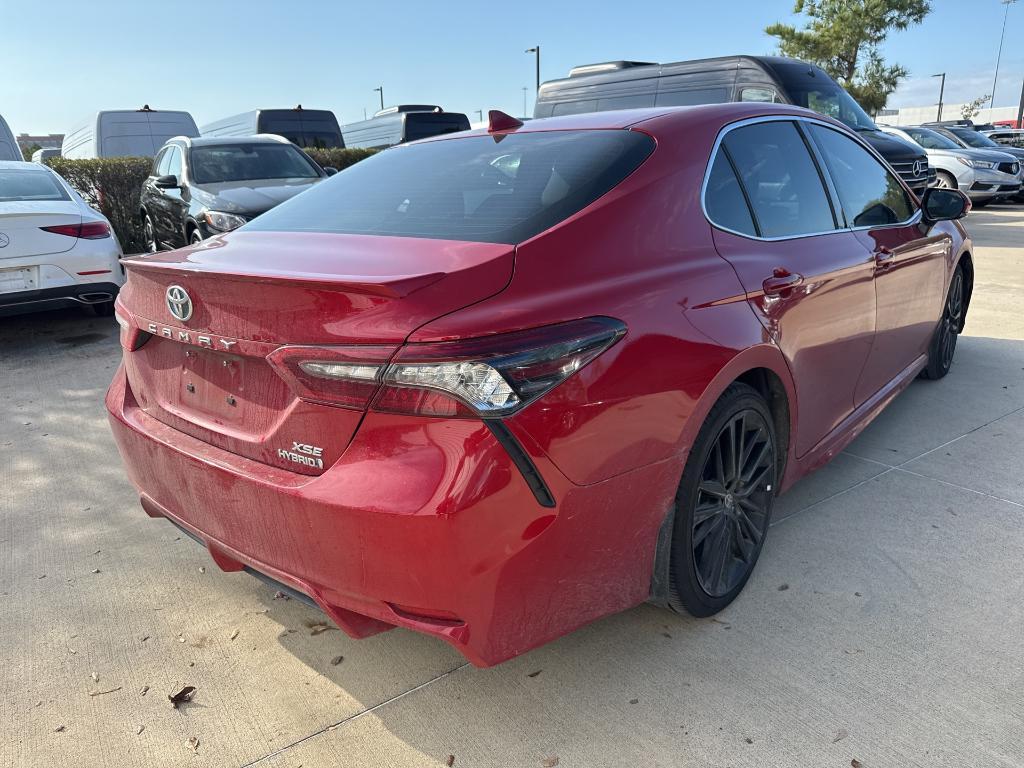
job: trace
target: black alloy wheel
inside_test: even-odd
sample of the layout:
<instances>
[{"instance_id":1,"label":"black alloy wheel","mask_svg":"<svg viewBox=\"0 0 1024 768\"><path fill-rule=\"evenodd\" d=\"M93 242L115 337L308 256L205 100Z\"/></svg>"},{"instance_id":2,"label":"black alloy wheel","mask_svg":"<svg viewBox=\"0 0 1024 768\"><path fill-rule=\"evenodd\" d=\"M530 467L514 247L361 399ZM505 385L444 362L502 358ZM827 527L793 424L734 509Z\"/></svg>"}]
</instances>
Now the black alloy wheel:
<instances>
[{"instance_id":1,"label":"black alloy wheel","mask_svg":"<svg viewBox=\"0 0 1024 768\"><path fill-rule=\"evenodd\" d=\"M750 576L759 556L769 524L775 495L778 463L773 422L764 399L755 389L743 384L733 384L711 411L691 452L678 494L671 560L672 605L697 616L708 616L722 609L737 596Z\"/></svg>"},{"instance_id":2,"label":"black alloy wheel","mask_svg":"<svg viewBox=\"0 0 1024 768\"><path fill-rule=\"evenodd\" d=\"M922 374L925 378L936 379L944 377L950 370L956 349L958 338L964 322L965 298L964 269L958 265L952 277L943 311L929 350L928 364Z\"/></svg>"},{"instance_id":3,"label":"black alloy wheel","mask_svg":"<svg viewBox=\"0 0 1024 768\"><path fill-rule=\"evenodd\" d=\"M156 240L154 225L150 216L147 212L143 217L143 235L145 248L148 253L156 253L158 249L158 244Z\"/></svg>"}]
</instances>

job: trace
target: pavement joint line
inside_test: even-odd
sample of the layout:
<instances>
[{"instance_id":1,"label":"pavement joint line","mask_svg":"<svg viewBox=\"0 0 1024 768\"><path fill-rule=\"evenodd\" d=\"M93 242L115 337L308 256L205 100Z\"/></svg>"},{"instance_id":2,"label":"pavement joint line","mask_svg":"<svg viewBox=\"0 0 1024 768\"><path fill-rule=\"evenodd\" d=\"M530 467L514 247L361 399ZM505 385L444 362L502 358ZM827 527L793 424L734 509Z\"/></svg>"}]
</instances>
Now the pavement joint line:
<instances>
[{"instance_id":1,"label":"pavement joint line","mask_svg":"<svg viewBox=\"0 0 1024 768\"><path fill-rule=\"evenodd\" d=\"M393 696L373 706L364 709L296 740L270 753L244 764L239 768L250 768L280 755L286 751L317 736L336 729L418 691L470 665L468 661L463 663L411 688Z\"/></svg>"},{"instance_id":2,"label":"pavement joint line","mask_svg":"<svg viewBox=\"0 0 1024 768\"><path fill-rule=\"evenodd\" d=\"M895 470L895 467L889 467L876 475L858 482L853 485L838 491L826 497L804 507L777 521L771 523L769 527L774 527L782 524L815 507L831 500L839 496L854 490Z\"/></svg>"},{"instance_id":3,"label":"pavement joint line","mask_svg":"<svg viewBox=\"0 0 1024 768\"><path fill-rule=\"evenodd\" d=\"M896 471L904 473L924 479L933 481L938 483L982 496L1021 508L1024 508L1024 503L1008 499L989 493L955 483L919 473L900 467L894 467Z\"/></svg>"},{"instance_id":4,"label":"pavement joint line","mask_svg":"<svg viewBox=\"0 0 1024 768\"><path fill-rule=\"evenodd\" d=\"M913 462L950 445L1002 419L1020 412L1024 411L1024 407L1019 406L974 428L963 434L944 443L907 460L896 466L896 468L902 468Z\"/></svg>"}]
</instances>

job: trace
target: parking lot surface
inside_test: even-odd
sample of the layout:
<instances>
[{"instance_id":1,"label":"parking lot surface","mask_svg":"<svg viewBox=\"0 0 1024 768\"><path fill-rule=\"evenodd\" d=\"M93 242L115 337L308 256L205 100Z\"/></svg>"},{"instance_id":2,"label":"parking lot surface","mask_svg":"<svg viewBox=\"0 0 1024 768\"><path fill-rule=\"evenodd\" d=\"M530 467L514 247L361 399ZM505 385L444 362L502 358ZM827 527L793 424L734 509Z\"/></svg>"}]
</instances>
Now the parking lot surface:
<instances>
[{"instance_id":1,"label":"parking lot surface","mask_svg":"<svg viewBox=\"0 0 1024 768\"><path fill-rule=\"evenodd\" d=\"M478 671L441 642L400 629L358 642L327 626L322 615L242 574L222 574L203 550L166 521L147 519L126 479L106 423L102 397L120 357L115 322L65 311L0 320L0 766L420 766L851 766L1019 766L1024 764L1024 569L1024 210L1007 206L970 214L978 281L952 373L940 382L917 381L838 459L782 497L758 567L744 593L722 615L698 621L645 605L606 619L496 668ZM187 686L196 686L193 700L175 709L167 698Z\"/></svg>"}]
</instances>

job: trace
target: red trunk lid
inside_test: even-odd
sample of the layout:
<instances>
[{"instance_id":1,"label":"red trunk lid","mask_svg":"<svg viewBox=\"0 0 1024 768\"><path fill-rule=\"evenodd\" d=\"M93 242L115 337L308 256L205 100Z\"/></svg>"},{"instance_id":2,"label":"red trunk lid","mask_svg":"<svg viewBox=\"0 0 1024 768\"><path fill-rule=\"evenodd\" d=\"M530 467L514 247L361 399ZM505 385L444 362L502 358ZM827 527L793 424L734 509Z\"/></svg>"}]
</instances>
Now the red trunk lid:
<instances>
[{"instance_id":1,"label":"red trunk lid","mask_svg":"<svg viewBox=\"0 0 1024 768\"><path fill-rule=\"evenodd\" d=\"M129 279L119 298L137 326L154 335L138 349L125 354L129 384L141 408L162 422L215 446L249 458L307 474L318 474L340 457L359 424L363 412L301 401L265 358L272 351L284 345L362 345L397 348L413 330L427 322L500 292L511 279L515 247L508 245L394 237L244 231L207 241L195 248L125 259ZM171 315L166 292L172 285L185 289L191 301L192 315L184 322Z\"/></svg>"}]
</instances>

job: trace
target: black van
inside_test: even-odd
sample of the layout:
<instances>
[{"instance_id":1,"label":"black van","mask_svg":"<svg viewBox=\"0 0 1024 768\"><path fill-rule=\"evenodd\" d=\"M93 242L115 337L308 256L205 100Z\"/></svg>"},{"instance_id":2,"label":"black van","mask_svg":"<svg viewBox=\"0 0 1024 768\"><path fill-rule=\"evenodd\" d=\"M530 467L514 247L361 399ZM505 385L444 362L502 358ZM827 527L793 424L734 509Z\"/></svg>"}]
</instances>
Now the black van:
<instances>
[{"instance_id":1,"label":"black van","mask_svg":"<svg viewBox=\"0 0 1024 768\"><path fill-rule=\"evenodd\" d=\"M536 118L579 113L654 106L678 106L745 101L786 103L805 107L839 120L860 134L893 167L919 197L935 177L922 150L881 132L867 114L846 91L819 67L794 59L764 56L731 56L663 64L633 61L617 61L574 67L567 78L545 82L540 87L534 113Z\"/></svg>"},{"instance_id":2,"label":"black van","mask_svg":"<svg viewBox=\"0 0 1024 768\"><path fill-rule=\"evenodd\" d=\"M267 134L282 136L298 146L305 148L343 148L345 144L335 115L330 110L305 109L300 105L291 109L258 109L221 119L200 127L200 134L204 137L237 137Z\"/></svg>"},{"instance_id":3,"label":"black van","mask_svg":"<svg viewBox=\"0 0 1024 768\"><path fill-rule=\"evenodd\" d=\"M441 107L434 105L415 105L411 104L390 107L376 112L373 118L343 126L342 131L346 147L354 148L381 148L438 135L457 132L470 129L469 118L463 113L444 112Z\"/></svg>"}]
</instances>

